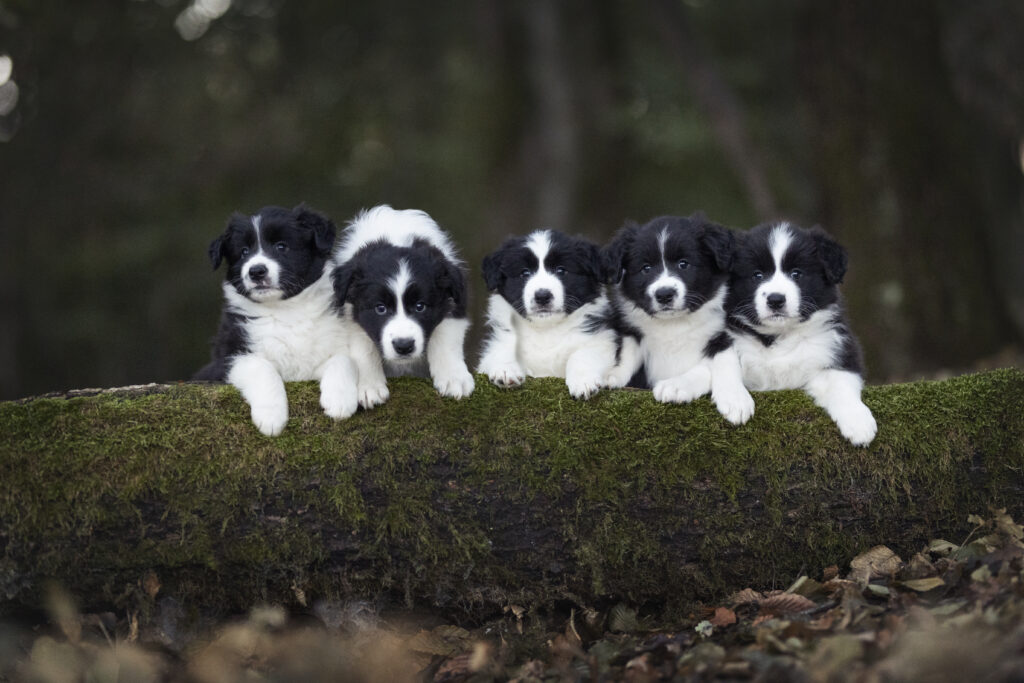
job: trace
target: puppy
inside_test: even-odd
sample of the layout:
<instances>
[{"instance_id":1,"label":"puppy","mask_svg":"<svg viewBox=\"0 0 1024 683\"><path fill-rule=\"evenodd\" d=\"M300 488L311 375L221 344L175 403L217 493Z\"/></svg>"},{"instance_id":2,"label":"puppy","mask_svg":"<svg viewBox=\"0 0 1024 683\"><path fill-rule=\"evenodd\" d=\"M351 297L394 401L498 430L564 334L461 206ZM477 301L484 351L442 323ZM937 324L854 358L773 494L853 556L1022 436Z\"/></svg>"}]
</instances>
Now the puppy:
<instances>
[{"instance_id":1,"label":"puppy","mask_svg":"<svg viewBox=\"0 0 1024 683\"><path fill-rule=\"evenodd\" d=\"M458 399L472 394L475 382L464 361L463 342L468 329L466 284L463 266L448 235L425 212L413 210L398 211L384 204L359 214L349 225L334 256L333 281L335 304L341 315L354 330L350 351L357 368L359 403L367 408L387 400L386 376L430 376L438 393Z\"/></svg>"},{"instance_id":2,"label":"puppy","mask_svg":"<svg viewBox=\"0 0 1024 683\"><path fill-rule=\"evenodd\" d=\"M720 369L715 373L715 356L720 353L726 325L724 307L734 246L732 233L698 213L686 218L668 216L656 218L644 225L630 224L621 230L603 252L607 270L611 275L613 301L620 314L633 333L625 337L621 362L611 371L610 384L622 384L632 378L634 385L652 388L655 399L664 402L688 402L710 391L718 409L731 423L740 424L747 421L753 413L754 403L744 387L735 363L719 363Z\"/></svg>"},{"instance_id":3,"label":"puppy","mask_svg":"<svg viewBox=\"0 0 1024 683\"><path fill-rule=\"evenodd\" d=\"M487 316L490 334L484 345L478 369L497 385L506 387L517 386L527 377L564 377L569 391L574 398L587 399L600 389L617 361L621 345L621 336L615 325L613 312L603 286L604 275L598 246L553 230L539 230L525 237L510 239L483 260L483 277L490 293Z\"/></svg>"},{"instance_id":4,"label":"puppy","mask_svg":"<svg viewBox=\"0 0 1024 683\"><path fill-rule=\"evenodd\" d=\"M195 380L226 381L237 387L251 408L252 421L261 432L272 437L282 432L288 420L288 407L284 381L321 380L321 404L327 414L335 419L349 416L356 410L355 369L347 354L348 332L333 310L331 276L325 269L335 240L335 225L324 216L302 205L291 209L268 205L249 217L238 213L232 215L223 234L212 241L208 253L215 270L225 261L228 269L223 286L224 304L219 331L213 341L211 362L194 375Z\"/></svg>"},{"instance_id":5,"label":"puppy","mask_svg":"<svg viewBox=\"0 0 1024 683\"><path fill-rule=\"evenodd\" d=\"M875 418L860 398L863 385L863 364L860 348L845 319L838 289L847 269L847 252L818 226L808 230L786 223L760 225L739 237L725 305L730 335L746 387L753 390L804 389L834 420L843 436L856 446L866 446L874 439L877 429Z\"/></svg>"}]
</instances>

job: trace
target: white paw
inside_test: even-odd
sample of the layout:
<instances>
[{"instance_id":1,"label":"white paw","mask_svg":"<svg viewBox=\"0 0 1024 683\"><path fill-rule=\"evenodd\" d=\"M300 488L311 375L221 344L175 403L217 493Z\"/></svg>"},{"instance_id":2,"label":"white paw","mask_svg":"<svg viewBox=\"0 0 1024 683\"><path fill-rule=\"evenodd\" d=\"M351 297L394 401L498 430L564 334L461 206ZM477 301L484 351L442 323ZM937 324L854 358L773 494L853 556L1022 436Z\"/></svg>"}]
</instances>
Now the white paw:
<instances>
[{"instance_id":1,"label":"white paw","mask_svg":"<svg viewBox=\"0 0 1024 683\"><path fill-rule=\"evenodd\" d=\"M747 422L753 415L755 411L755 405L752 396L743 386L734 389L720 392L713 395L713 399L719 412L726 420L735 425L741 425Z\"/></svg>"},{"instance_id":2,"label":"white paw","mask_svg":"<svg viewBox=\"0 0 1024 683\"><path fill-rule=\"evenodd\" d=\"M687 403L699 397L703 392L697 393L692 384L684 381L677 377L672 377L655 383L653 390L653 394L655 399L660 402L673 403Z\"/></svg>"},{"instance_id":3,"label":"white paw","mask_svg":"<svg viewBox=\"0 0 1024 683\"><path fill-rule=\"evenodd\" d=\"M620 365L614 368L606 374L602 382L605 387L610 388L618 388L625 387L632 378L632 373L629 372L629 369Z\"/></svg>"},{"instance_id":4,"label":"white paw","mask_svg":"<svg viewBox=\"0 0 1024 683\"><path fill-rule=\"evenodd\" d=\"M580 399L588 399L599 391L603 385L602 378L597 375L574 375L566 377L566 384L570 394L573 398Z\"/></svg>"},{"instance_id":5,"label":"white paw","mask_svg":"<svg viewBox=\"0 0 1024 683\"><path fill-rule=\"evenodd\" d=\"M475 382L473 376L466 370L448 375L433 377L433 383L436 389L441 395L454 398L459 399L469 396L473 391L475 387Z\"/></svg>"},{"instance_id":6,"label":"white paw","mask_svg":"<svg viewBox=\"0 0 1024 683\"><path fill-rule=\"evenodd\" d=\"M499 386L508 388L521 385L525 379L525 374L521 367L515 363L509 363L490 370L487 374L491 382Z\"/></svg>"},{"instance_id":7,"label":"white paw","mask_svg":"<svg viewBox=\"0 0 1024 683\"><path fill-rule=\"evenodd\" d=\"M287 402L277 403L278 402L257 404L251 405L251 413L252 421L259 431L268 436L278 436L284 429L288 420L288 409Z\"/></svg>"},{"instance_id":8,"label":"white paw","mask_svg":"<svg viewBox=\"0 0 1024 683\"><path fill-rule=\"evenodd\" d=\"M369 409L373 407L384 403L389 397L389 390L385 382L378 384L360 384L357 390L358 400L358 404L365 409Z\"/></svg>"},{"instance_id":9,"label":"white paw","mask_svg":"<svg viewBox=\"0 0 1024 683\"><path fill-rule=\"evenodd\" d=\"M339 388L334 390L322 391L321 396L320 403L326 415L331 418L337 420L343 419L349 417L355 413L359 405L356 388L349 385L343 388Z\"/></svg>"},{"instance_id":10,"label":"white paw","mask_svg":"<svg viewBox=\"0 0 1024 683\"><path fill-rule=\"evenodd\" d=\"M868 446L877 434L877 423L870 410L862 402L848 407L841 414L836 416L836 422L843 436L855 446Z\"/></svg>"}]
</instances>

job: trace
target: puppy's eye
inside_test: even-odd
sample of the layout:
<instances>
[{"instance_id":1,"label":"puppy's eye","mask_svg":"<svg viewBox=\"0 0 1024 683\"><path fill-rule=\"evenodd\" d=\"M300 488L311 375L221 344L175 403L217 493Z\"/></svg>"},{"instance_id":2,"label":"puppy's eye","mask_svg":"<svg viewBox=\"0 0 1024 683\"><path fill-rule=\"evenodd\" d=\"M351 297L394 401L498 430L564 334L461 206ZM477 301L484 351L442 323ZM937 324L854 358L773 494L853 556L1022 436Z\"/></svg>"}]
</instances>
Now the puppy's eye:
<instances>
[{"instance_id":1,"label":"puppy's eye","mask_svg":"<svg viewBox=\"0 0 1024 683\"><path fill-rule=\"evenodd\" d=\"M251 250L247 247L243 247L240 252L240 255L243 257L248 256Z\"/></svg>"},{"instance_id":2,"label":"puppy's eye","mask_svg":"<svg viewBox=\"0 0 1024 683\"><path fill-rule=\"evenodd\" d=\"M677 265L680 270L684 270L688 268L690 264L684 259L685 260L680 260Z\"/></svg>"},{"instance_id":3,"label":"puppy's eye","mask_svg":"<svg viewBox=\"0 0 1024 683\"><path fill-rule=\"evenodd\" d=\"M651 268L652 268L650 264L643 264L640 271L645 273L650 272Z\"/></svg>"},{"instance_id":4,"label":"puppy's eye","mask_svg":"<svg viewBox=\"0 0 1024 683\"><path fill-rule=\"evenodd\" d=\"M791 279L795 281L800 279L804 273L799 269L793 269L789 274Z\"/></svg>"},{"instance_id":5,"label":"puppy's eye","mask_svg":"<svg viewBox=\"0 0 1024 683\"><path fill-rule=\"evenodd\" d=\"M565 267L563 266L557 266L554 271L556 275L564 275L567 271Z\"/></svg>"},{"instance_id":6,"label":"puppy's eye","mask_svg":"<svg viewBox=\"0 0 1024 683\"><path fill-rule=\"evenodd\" d=\"M764 276L763 272L759 270L755 270L752 275L752 279L757 280L762 280Z\"/></svg>"},{"instance_id":7,"label":"puppy's eye","mask_svg":"<svg viewBox=\"0 0 1024 683\"><path fill-rule=\"evenodd\" d=\"M287 244L283 242L279 242L274 245L276 250L282 253L287 252L289 248Z\"/></svg>"},{"instance_id":8,"label":"puppy's eye","mask_svg":"<svg viewBox=\"0 0 1024 683\"><path fill-rule=\"evenodd\" d=\"M523 269L520 274L521 277L526 278L531 276L533 272L529 269Z\"/></svg>"},{"instance_id":9,"label":"puppy's eye","mask_svg":"<svg viewBox=\"0 0 1024 683\"><path fill-rule=\"evenodd\" d=\"M378 315L382 315L386 314L388 310L386 305L382 303L378 303L375 307L375 311Z\"/></svg>"},{"instance_id":10,"label":"puppy's eye","mask_svg":"<svg viewBox=\"0 0 1024 683\"><path fill-rule=\"evenodd\" d=\"M417 312L422 312L427 308L426 304L422 301L417 301L414 306L414 310Z\"/></svg>"}]
</instances>

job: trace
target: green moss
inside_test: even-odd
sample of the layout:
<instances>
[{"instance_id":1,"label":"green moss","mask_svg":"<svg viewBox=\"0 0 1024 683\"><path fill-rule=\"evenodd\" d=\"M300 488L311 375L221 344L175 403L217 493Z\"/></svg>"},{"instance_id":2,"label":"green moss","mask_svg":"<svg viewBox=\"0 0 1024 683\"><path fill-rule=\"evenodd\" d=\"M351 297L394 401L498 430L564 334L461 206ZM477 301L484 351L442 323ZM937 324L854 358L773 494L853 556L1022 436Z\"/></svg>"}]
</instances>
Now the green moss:
<instances>
[{"instance_id":1,"label":"green moss","mask_svg":"<svg viewBox=\"0 0 1024 683\"><path fill-rule=\"evenodd\" d=\"M725 423L707 398L682 406L656 404L649 391L607 391L586 402L574 401L559 380L531 380L520 390L500 390L480 378L472 398L460 401L441 399L426 380L392 380L392 398L385 405L337 423L322 415L314 383L290 384L291 420L283 436L271 440L255 431L239 393L228 386L178 385L143 395L116 393L0 404L0 542L0 600L29 600L44 577L56 577L99 601L111 599L150 568L157 569L168 591L199 591L198 600L228 606L290 597L297 582L308 595L381 595L458 610L486 609L507 600L595 599L612 594L638 601L666 600L671 604L710 598L731 585L785 583L802 567L811 571L840 562L873 543L899 540L907 553L929 536L959 533L968 514L998 504L1021 514L1017 493L1024 482L1024 373L1004 370L943 381L872 387L864 392L881 428L871 449L850 448L822 411L800 392L758 393L755 418L739 429Z\"/></svg>"}]
</instances>

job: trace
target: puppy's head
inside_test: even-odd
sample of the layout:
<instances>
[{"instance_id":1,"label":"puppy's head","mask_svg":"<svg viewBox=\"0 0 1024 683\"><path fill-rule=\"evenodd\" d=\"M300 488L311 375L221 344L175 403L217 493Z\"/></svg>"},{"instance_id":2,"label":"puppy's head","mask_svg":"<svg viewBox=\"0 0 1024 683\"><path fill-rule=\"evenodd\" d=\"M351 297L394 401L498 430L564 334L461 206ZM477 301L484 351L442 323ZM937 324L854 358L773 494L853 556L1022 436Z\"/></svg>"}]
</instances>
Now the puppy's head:
<instances>
[{"instance_id":1,"label":"puppy's head","mask_svg":"<svg viewBox=\"0 0 1024 683\"><path fill-rule=\"evenodd\" d=\"M600 296L604 274L599 249L591 242L552 230L539 230L525 237L509 239L498 250L484 258L482 271L488 290L500 294L522 317L535 322L560 320Z\"/></svg>"},{"instance_id":2,"label":"puppy's head","mask_svg":"<svg viewBox=\"0 0 1024 683\"><path fill-rule=\"evenodd\" d=\"M446 258L441 251L418 239L411 247L398 247L383 241L373 242L360 249L349 261L337 267L333 273L335 304L339 309L346 303L351 305L354 319L374 341L384 359L394 362L416 362L423 356L427 341L435 327L449 314L464 315L466 304L465 278L461 268Z\"/></svg>"},{"instance_id":3,"label":"puppy's head","mask_svg":"<svg viewBox=\"0 0 1024 683\"><path fill-rule=\"evenodd\" d=\"M264 207L251 217L236 213L231 216L224 232L211 243L208 253L215 270L224 261L227 265L226 279L242 295L253 301L262 302L286 299L299 293L319 278L333 246L336 230L332 222L324 216L300 204L293 209L272 206Z\"/></svg>"},{"instance_id":4,"label":"puppy's head","mask_svg":"<svg viewBox=\"0 0 1024 683\"><path fill-rule=\"evenodd\" d=\"M734 249L734 240L732 233L698 213L687 218L673 217L659 217L643 225L629 224L621 230L602 253L611 284L618 283L623 296L652 317L669 318L697 310L716 294L727 280Z\"/></svg>"},{"instance_id":5,"label":"puppy's head","mask_svg":"<svg viewBox=\"0 0 1024 683\"><path fill-rule=\"evenodd\" d=\"M726 307L730 314L766 333L779 332L806 320L816 311L836 303L839 299L838 286L847 271L847 255L845 249L819 227L808 230L787 223L759 225L741 237L730 280L730 289Z\"/></svg>"}]
</instances>

